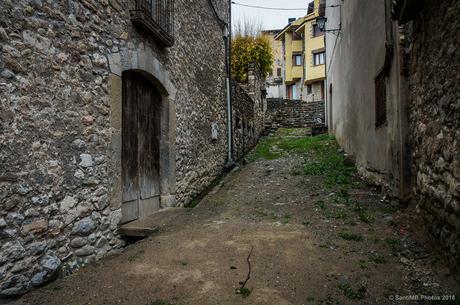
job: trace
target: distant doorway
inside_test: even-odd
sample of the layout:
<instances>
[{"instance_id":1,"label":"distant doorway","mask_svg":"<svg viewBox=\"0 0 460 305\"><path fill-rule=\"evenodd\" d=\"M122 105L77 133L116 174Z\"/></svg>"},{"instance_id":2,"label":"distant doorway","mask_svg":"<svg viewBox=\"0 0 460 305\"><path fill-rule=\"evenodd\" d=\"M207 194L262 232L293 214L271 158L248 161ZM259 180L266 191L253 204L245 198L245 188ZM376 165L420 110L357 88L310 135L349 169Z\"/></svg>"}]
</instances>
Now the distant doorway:
<instances>
[{"instance_id":1,"label":"distant doorway","mask_svg":"<svg viewBox=\"0 0 460 305\"><path fill-rule=\"evenodd\" d=\"M161 104L162 96L153 83L139 72L130 70L123 72L122 77L122 198L122 223L130 222L160 209L160 130Z\"/></svg>"}]
</instances>

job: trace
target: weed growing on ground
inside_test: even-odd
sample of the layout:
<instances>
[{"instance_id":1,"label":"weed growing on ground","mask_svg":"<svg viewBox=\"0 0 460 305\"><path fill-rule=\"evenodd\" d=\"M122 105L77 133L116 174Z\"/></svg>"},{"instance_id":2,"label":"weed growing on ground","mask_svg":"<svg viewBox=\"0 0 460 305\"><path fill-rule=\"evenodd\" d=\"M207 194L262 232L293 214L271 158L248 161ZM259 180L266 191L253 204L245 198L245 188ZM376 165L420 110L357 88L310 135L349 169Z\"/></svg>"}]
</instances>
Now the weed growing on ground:
<instances>
[{"instance_id":1,"label":"weed growing on ground","mask_svg":"<svg viewBox=\"0 0 460 305\"><path fill-rule=\"evenodd\" d=\"M384 214L392 214L396 213L399 209L399 208L388 205L385 206L380 208L377 210Z\"/></svg>"},{"instance_id":2,"label":"weed growing on ground","mask_svg":"<svg viewBox=\"0 0 460 305\"><path fill-rule=\"evenodd\" d=\"M320 200L316 202L315 205L318 209L323 210L325 209L325 202L321 200Z\"/></svg>"},{"instance_id":3,"label":"weed growing on ground","mask_svg":"<svg viewBox=\"0 0 460 305\"><path fill-rule=\"evenodd\" d=\"M350 285L346 284L341 284L340 286L339 284L339 289L343 291L344 294L348 299L353 300L360 300L364 298L366 293L366 287L362 286L355 291Z\"/></svg>"},{"instance_id":4,"label":"weed growing on ground","mask_svg":"<svg viewBox=\"0 0 460 305\"><path fill-rule=\"evenodd\" d=\"M236 289L236 294L240 294L243 298L247 298L252 293L252 289L247 288L243 287L245 288Z\"/></svg>"},{"instance_id":5,"label":"weed growing on ground","mask_svg":"<svg viewBox=\"0 0 460 305\"><path fill-rule=\"evenodd\" d=\"M389 245L393 252L396 252L398 250L400 242L399 239L392 237L386 237L384 240L387 245Z\"/></svg>"},{"instance_id":6,"label":"weed growing on ground","mask_svg":"<svg viewBox=\"0 0 460 305\"><path fill-rule=\"evenodd\" d=\"M139 252L138 254L132 255L128 257L128 261L130 262L134 262L135 261L141 257L141 255Z\"/></svg>"},{"instance_id":7,"label":"weed growing on ground","mask_svg":"<svg viewBox=\"0 0 460 305\"><path fill-rule=\"evenodd\" d=\"M192 209L196 207L199 203L200 202L196 199L192 199L189 203L185 205L185 208L189 208Z\"/></svg>"},{"instance_id":8,"label":"weed growing on ground","mask_svg":"<svg viewBox=\"0 0 460 305\"><path fill-rule=\"evenodd\" d=\"M362 235L347 232L343 232L339 234L339 238L340 237L345 240L350 241L354 241L358 242L363 240L363 236L360 236Z\"/></svg>"},{"instance_id":9,"label":"weed growing on ground","mask_svg":"<svg viewBox=\"0 0 460 305\"><path fill-rule=\"evenodd\" d=\"M385 257L381 255L375 253L368 256L369 261L370 261L376 264L383 264L387 263L387 261Z\"/></svg>"},{"instance_id":10,"label":"weed growing on ground","mask_svg":"<svg viewBox=\"0 0 460 305\"><path fill-rule=\"evenodd\" d=\"M310 221L304 220L303 219L302 224L303 226L308 227L310 225Z\"/></svg>"},{"instance_id":11,"label":"weed growing on ground","mask_svg":"<svg viewBox=\"0 0 460 305\"><path fill-rule=\"evenodd\" d=\"M370 224L374 222L374 217L371 215L365 210L362 210L358 212L358 216L361 221L365 223Z\"/></svg>"}]
</instances>

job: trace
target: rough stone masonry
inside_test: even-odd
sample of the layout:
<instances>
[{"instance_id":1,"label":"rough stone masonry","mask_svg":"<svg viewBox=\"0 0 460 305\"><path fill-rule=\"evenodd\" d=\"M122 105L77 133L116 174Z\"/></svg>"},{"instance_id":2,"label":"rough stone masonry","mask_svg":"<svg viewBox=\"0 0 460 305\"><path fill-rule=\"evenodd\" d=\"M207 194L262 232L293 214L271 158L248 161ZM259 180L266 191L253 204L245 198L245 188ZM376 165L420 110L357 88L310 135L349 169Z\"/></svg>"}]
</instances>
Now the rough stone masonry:
<instances>
[{"instance_id":1,"label":"rough stone masonry","mask_svg":"<svg viewBox=\"0 0 460 305\"><path fill-rule=\"evenodd\" d=\"M410 55L411 63L409 68L410 90L410 110L411 134L413 149L414 190L418 204L433 234L440 242L446 251L447 256L451 258L452 266L460 267L460 90L460 77L458 72L460 64L460 50L458 46L460 39L460 21L458 17L460 10L460 2L453 0L443 0L441 1L426 1L420 16L414 21L412 42ZM442 20L442 29L435 27L439 20Z\"/></svg>"},{"instance_id":2,"label":"rough stone masonry","mask_svg":"<svg viewBox=\"0 0 460 305\"><path fill-rule=\"evenodd\" d=\"M22 294L53 279L59 273L65 275L82 265L99 259L125 245L117 232L122 217L120 196L121 122L121 74L129 70L140 71L151 78L152 82L162 94L161 157L161 207L183 205L206 188L223 170L227 155L225 83L225 52L221 28L208 0L189 1L175 0L175 45L170 48L162 48L148 35L135 28L130 21L129 11L135 1L119 0L78 0L62 1L40 0L0 1L0 91L0 296L4 297ZM212 0L220 19L225 19L227 10L224 1ZM212 128L217 131L217 137L212 137Z\"/></svg>"}]
</instances>

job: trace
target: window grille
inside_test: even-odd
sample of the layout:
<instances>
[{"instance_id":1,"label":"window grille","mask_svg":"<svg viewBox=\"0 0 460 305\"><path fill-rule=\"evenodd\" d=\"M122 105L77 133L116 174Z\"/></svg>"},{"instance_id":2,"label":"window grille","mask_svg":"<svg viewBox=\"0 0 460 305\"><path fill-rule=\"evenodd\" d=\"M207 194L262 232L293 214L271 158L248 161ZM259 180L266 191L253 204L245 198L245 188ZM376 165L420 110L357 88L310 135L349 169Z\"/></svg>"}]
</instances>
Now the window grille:
<instances>
[{"instance_id":1,"label":"window grille","mask_svg":"<svg viewBox=\"0 0 460 305\"><path fill-rule=\"evenodd\" d=\"M135 8L130 11L131 21L137 26L152 35L156 41L167 47L173 46L174 42L174 0L135 0Z\"/></svg>"}]
</instances>

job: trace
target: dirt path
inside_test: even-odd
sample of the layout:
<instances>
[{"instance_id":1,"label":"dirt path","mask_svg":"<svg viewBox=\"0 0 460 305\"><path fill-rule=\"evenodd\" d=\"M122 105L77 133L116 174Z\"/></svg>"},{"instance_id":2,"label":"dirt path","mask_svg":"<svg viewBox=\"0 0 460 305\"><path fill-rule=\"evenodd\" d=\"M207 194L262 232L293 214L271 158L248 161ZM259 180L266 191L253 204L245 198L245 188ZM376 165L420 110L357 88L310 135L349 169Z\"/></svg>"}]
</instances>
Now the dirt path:
<instances>
[{"instance_id":1,"label":"dirt path","mask_svg":"<svg viewBox=\"0 0 460 305\"><path fill-rule=\"evenodd\" d=\"M408 215L412 215L411 211L397 211L376 192L355 176L351 167L344 164L333 142L323 137L315 141L295 136L304 131L283 130L277 137L264 139L252 157L255 161L234 172L224 180L219 189L209 194L195 209L169 210L156 215L162 224L160 232L127 248L121 253L110 257L73 275L32 292L21 299L19 304L73 305L82 304L184 305L255 304L267 305L302 304L414 304L422 302L392 301L393 296L426 295L460 295L459 285L443 266L443 261L411 232L421 230ZM247 258L251 249L251 275L243 294L234 293L248 274Z\"/></svg>"}]
</instances>

